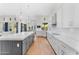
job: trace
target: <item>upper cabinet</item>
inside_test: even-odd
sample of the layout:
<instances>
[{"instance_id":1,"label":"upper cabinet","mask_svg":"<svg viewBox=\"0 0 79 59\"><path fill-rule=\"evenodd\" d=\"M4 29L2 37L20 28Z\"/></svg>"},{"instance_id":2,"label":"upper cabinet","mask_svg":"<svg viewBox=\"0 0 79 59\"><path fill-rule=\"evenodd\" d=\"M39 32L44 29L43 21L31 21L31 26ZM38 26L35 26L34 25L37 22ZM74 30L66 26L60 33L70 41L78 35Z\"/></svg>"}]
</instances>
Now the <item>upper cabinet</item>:
<instances>
[{"instance_id":1,"label":"upper cabinet","mask_svg":"<svg viewBox=\"0 0 79 59\"><path fill-rule=\"evenodd\" d=\"M62 8L63 8L62 13L63 14L62 17L63 27L72 27L73 26L74 14L74 10L75 12L74 8L74 4L64 4Z\"/></svg>"},{"instance_id":2,"label":"upper cabinet","mask_svg":"<svg viewBox=\"0 0 79 59\"><path fill-rule=\"evenodd\" d=\"M77 16L75 16L75 4L64 4L61 6L62 7L58 9L56 13L57 13L57 27L66 28L75 26L74 25L74 21Z\"/></svg>"},{"instance_id":3,"label":"upper cabinet","mask_svg":"<svg viewBox=\"0 0 79 59\"><path fill-rule=\"evenodd\" d=\"M75 4L74 6L75 6L74 10L75 8L74 13L74 27L79 27L79 4Z\"/></svg>"},{"instance_id":4,"label":"upper cabinet","mask_svg":"<svg viewBox=\"0 0 79 59\"><path fill-rule=\"evenodd\" d=\"M63 16L62 12L62 8L59 8L56 13L56 15L57 19L56 17L57 23L57 27L60 27L61 28L63 24L61 23L63 23L62 20L62 14Z\"/></svg>"}]
</instances>

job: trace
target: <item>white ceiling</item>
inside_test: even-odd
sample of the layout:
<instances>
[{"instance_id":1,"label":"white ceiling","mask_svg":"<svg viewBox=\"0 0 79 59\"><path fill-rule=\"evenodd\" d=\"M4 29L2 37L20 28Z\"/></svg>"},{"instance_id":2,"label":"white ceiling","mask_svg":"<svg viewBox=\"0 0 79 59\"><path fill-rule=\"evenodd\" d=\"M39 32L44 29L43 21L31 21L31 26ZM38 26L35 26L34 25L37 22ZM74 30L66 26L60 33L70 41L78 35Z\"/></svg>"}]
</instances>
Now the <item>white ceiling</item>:
<instances>
[{"instance_id":1,"label":"white ceiling","mask_svg":"<svg viewBox=\"0 0 79 59\"><path fill-rule=\"evenodd\" d=\"M0 15L24 15L29 16L42 15L49 15L55 10L61 6L61 4L51 3L0 3Z\"/></svg>"}]
</instances>

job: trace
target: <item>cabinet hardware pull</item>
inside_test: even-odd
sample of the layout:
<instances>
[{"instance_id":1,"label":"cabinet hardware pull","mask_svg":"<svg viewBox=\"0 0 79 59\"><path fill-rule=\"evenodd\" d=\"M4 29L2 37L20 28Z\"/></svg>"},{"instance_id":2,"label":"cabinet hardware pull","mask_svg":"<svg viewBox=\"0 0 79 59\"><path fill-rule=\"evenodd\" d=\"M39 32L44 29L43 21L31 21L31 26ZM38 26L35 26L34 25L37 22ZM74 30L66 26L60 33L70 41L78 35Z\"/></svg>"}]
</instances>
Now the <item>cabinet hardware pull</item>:
<instances>
[{"instance_id":1,"label":"cabinet hardware pull","mask_svg":"<svg viewBox=\"0 0 79 59\"><path fill-rule=\"evenodd\" d=\"M20 47L19 43L17 43L17 47Z\"/></svg>"}]
</instances>

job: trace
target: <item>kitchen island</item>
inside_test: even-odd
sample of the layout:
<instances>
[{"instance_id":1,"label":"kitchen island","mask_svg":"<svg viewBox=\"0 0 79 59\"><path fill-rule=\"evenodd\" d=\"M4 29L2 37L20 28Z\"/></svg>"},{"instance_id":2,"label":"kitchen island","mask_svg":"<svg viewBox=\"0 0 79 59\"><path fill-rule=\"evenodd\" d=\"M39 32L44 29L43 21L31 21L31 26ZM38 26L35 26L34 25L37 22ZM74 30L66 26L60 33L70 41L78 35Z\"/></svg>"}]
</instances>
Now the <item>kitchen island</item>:
<instances>
[{"instance_id":1,"label":"kitchen island","mask_svg":"<svg viewBox=\"0 0 79 59\"><path fill-rule=\"evenodd\" d=\"M0 38L0 55L21 55L25 54L33 42L34 36L34 32L26 32L24 33L14 34L2 35Z\"/></svg>"},{"instance_id":2,"label":"kitchen island","mask_svg":"<svg viewBox=\"0 0 79 59\"><path fill-rule=\"evenodd\" d=\"M56 54L61 55L79 55L79 29L77 28L73 29L75 28L62 28L64 29L58 28L54 28L56 29L52 29L51 31L48 31L47 38L50 44L56 53Z\"/></svg>"}]
</instances>

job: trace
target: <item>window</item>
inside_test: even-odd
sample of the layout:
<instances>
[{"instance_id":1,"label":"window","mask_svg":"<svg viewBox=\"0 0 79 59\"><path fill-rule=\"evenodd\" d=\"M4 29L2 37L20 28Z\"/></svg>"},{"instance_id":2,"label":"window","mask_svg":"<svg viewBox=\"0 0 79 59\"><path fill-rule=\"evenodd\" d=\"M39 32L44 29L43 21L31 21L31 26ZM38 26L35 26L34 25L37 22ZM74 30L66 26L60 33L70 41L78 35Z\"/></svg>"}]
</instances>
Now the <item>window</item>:
<instances>
[{"instance_id":1,"label":"window","mask_svg":"<svg viewBox=\"0 0 79 59\"><path fill-rule=\"evenodd\" d=\"M26 33L27 29L26 24L24 24L24 30Z\"/></svg>"},{"instance_id":2,"label":"window","mask_svg":"<svg viewBox=\"0 0 79 59\"><path fill-rule=\"evenodd\" d=\"M16 22L16 33L18 33L18 22Z\"/></svg>"},{"instance_id":3,"label":"window","mask_svg":"<svg viewBox=\"0 0 79 59\"><path fill-rule=\"evenodd\" d=\"M22 33L23 24L21 22L21 31Z\"/></svg>"},{"instance_id":4,"label":"window","mask_svg":"<svg viewBox=\"0 0 79 59\"><path fill-rule=\"evenodd\" d=\"M8 22L5 22L4 27L4 31L7 32L8 30Z\"/></svg>"}]
</instances>

